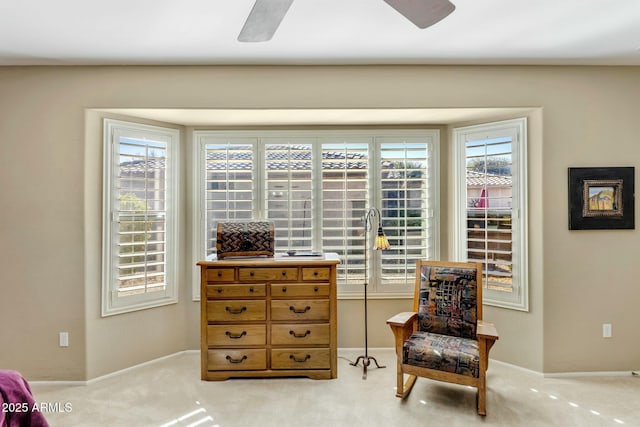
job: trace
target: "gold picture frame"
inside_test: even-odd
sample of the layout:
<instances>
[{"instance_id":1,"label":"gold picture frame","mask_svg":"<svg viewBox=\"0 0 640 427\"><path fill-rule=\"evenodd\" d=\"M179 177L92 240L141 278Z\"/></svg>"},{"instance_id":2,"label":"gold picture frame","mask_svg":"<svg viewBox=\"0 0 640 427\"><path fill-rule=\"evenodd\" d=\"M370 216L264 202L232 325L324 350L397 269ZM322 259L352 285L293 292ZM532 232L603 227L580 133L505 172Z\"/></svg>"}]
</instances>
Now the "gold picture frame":
<instances>
[{"instance_id":1,"label":"gold picture frame","mask_svg":"<svg viewBox=\"0 0 640 427\"><path fill-rule=\"evenodd\" d=\"M622 179L612 180L601 180L594 179L583 181L583 206L582 213L583 217L615 217L624 215L624 206L622 197L624 181Z\"/></svg>"}]
</instances>

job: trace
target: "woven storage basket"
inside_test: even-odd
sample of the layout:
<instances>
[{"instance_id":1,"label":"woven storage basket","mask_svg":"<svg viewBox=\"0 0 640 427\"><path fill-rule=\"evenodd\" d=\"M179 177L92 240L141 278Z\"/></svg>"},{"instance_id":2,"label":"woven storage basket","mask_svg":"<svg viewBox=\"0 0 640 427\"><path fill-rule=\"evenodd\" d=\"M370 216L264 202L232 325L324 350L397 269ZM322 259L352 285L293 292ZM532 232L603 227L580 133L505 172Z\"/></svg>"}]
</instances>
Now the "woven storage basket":
<instances>
[{"instance_id":1,"label":"woven storage basket","mask_svg":"<svg viewBox=\"0 0 640 427\"><path fill-rule=\"evenodd\" d=\"M248 257L261 256L267 256L272 257L274 254L274 225L270 222L228 222L226 223L218 223L217 228L217 237L216 246L218 259L235 256L244 256Z\"/></svg>"}]
</instances>

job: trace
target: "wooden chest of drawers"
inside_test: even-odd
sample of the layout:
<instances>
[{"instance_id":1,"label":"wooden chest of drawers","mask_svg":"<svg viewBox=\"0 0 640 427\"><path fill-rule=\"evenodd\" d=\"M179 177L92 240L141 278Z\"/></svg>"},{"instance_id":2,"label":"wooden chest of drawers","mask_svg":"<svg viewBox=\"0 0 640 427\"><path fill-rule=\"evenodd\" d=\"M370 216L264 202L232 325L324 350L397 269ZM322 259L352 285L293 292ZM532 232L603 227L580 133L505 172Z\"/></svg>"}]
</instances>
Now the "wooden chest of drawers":
<instances>
[{"instance_id":1,"label":"wooden chest of drawers","mask_svg":"<svg viewBox=\"0 0 640 427\"><path fill-rule=\"evenodd\" d=\"M201 376L203 380L223 380L233 377L268 377L305 376L316 379L337 378L337 342L336 271L339 260L336 254L328 253L320 257L238 258L198 262L201 269Z\"/></svg>"}]
</instances>

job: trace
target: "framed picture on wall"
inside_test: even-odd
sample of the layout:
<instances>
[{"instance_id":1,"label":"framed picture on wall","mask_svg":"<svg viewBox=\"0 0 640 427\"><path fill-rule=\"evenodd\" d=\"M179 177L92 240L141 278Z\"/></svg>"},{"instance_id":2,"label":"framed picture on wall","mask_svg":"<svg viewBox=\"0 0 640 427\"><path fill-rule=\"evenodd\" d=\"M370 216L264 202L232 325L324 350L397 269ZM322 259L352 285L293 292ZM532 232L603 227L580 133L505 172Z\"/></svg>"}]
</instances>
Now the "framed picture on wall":
<instances>
[{"instance_id":1,"label":"framed picture on wall","mask_svg":"<svg viewBox=\"0 0 640 427\"><path fill-rule=\"evenodd\" d=\"M579 167L577 168L569 168L569 230L595 229L634 229L634 167Z\"/></svg>"}]
</instances>

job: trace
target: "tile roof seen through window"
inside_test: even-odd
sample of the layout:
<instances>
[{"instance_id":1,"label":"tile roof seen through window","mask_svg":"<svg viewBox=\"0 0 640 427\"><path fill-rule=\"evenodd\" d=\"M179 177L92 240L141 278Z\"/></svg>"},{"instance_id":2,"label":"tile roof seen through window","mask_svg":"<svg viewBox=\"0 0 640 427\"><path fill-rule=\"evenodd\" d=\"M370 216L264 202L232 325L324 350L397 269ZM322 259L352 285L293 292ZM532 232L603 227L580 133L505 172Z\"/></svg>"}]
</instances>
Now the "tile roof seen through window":
<instances>
[{"instance_id":1,"label":"tile roof seen through window","mask_svg":"<svg viewBox=\"0 0 640 427\"><path fill-rule=\"evenodd\" d=\"M311 168L311 151L309 147L303 146L271 146L267 152L267 167L270 169L282 169L307 170ZM247 170L251 169L251 153L248 151L211 151L207 153L207 170L222 170L227 169L225 161L230 160L234 162L233 170ZM328 152L323 152L323 168L328 169L365 169L367 166L367 155L358 153ZM246 160L246 163L237 162L240 160Z\"/></svg>"},{"instance_id":2,"label":"tile roof seen through window","mask_svg":"<svg viewBox=\"0 0 640 427\"><path fill-rule=\"evenodd\" d=\"M267 153L267 165L270 170L311 170L311 150L304 146L274 146ZM233 161L233 170L250 170L252 166L252 160L253 155L248 146L246 150L228 151L207 151L206 164L207 170L228 170L227 161ZM358 169L366 169L368 165L367 155L362 153L327 152L323 152L323 168L336 170L345 169L353 170ZM511 176L503 175L485 174L481 172L467 170L467 185L472 186L512 186ZM164 168L165 158L151 158L146 161L142 159L128 162L124 162L120 164L121 171L130 172L142 171L146 169L155 169ZM388 162L385 167L393 168L393 162Z\"/></svg>"},{"instance_id":3,"label":"tile roof seen through window","mask_svg":"<svg viewBox=\"0 0 640 427\"><path fill-rule=\"evenodd\" d=\"M486 174L481 172L467 170L467 186L480 186L484 185L493 186L512 186L512 180L511 176L503 175Z\"/></svg>"},{"instance_id":4,"label":"tile roof seen through window","mask_svg":"<svg viewBox=\"0 0 640 427\"><path fill-rule=\"evenodd\" d=\"M267 162L268 168L273 170L282 169L306 170L311 169L311 150L304 146L274 146L267 153ZM245 150L239 149L234 151L216 150L208 151L206 155L206 170L228 170L227 162L233 162L232 170L251 170L253 156L249 146ZM356 153L330 152L323 152L323 169L366 169L368 164L366 154ZM164 168L164 158L150 158L145 163L144 159L121 163L120 169L128 172Z\"/></svg>"}]
</instances>

